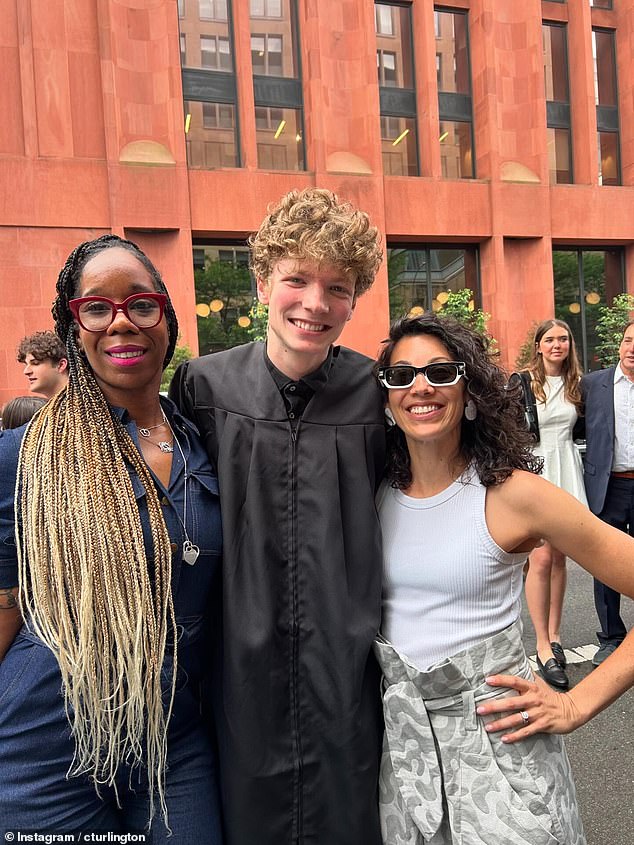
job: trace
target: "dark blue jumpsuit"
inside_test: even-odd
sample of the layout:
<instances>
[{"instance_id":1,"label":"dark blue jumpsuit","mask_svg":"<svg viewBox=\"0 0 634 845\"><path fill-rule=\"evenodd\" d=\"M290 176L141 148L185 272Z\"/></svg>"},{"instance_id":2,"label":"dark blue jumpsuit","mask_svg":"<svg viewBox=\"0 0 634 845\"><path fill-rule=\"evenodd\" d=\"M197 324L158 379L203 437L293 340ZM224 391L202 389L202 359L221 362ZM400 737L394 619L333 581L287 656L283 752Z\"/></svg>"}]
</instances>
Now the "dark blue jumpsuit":
<instances>
[{"instance_id":1,"label":"dark blue jumpsuit","mask_svg":"<svg viewBox=\"0 0 634 845\"><path fill-rule=\"evenodd\" d=\"M212 594L220 568L221 534L217 479L211 469L195 428L177 412L170 400L162 400L187 462L187 532L192 542L200 547L200 555L193 566L182 560L185 470L179 448L174 449L169 490L155 479L172 545L172 586L178 635L178 664L177 687L168 732L168 764L166 790L171 845L221 845L221 832L213 732L203 711L201 691L211 662L208 630ZM91 781L84 777L66 777L75 751L61 693L61 678L55 655L24 625L0 665L0 837L7 831L90 832L142 832L148 823L148 799L145 772L121 766L118 778L119 809L113 789L102 787L98 796ZM0 433L0 588L18 585L14 528L14 491L19 447L25 428ZM151 547L145 490L139 478L130 470L147 548ZM167 833L157 804L149 842L167 842ZM137 429L124 410L114 409L137 444ZM172 650L168 649L164 665L165 690L170 686Z\"/></svg>"}]
</instances>

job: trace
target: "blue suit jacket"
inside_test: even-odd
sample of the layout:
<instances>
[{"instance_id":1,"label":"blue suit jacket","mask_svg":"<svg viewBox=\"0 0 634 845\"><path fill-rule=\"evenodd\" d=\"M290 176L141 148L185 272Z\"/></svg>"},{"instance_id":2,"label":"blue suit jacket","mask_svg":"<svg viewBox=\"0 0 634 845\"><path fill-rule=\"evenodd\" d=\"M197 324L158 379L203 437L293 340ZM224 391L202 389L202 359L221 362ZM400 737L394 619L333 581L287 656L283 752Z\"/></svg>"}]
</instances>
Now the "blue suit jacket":
<instances>
[{"instance_id":1,"label":"blue suit jacket","mask_svg":"<svg viewBox=\"0 0 634 845\"><path fill-rule=\"evenodd\" d=\"M614 418L614 375L616 366L593 372L582 377L581 390L585 408L585 423L586 451L584 463L584 480L589 506L592 512L598 515L603 509L614 456L615 423Z\"/></svg>"}]
</instances>

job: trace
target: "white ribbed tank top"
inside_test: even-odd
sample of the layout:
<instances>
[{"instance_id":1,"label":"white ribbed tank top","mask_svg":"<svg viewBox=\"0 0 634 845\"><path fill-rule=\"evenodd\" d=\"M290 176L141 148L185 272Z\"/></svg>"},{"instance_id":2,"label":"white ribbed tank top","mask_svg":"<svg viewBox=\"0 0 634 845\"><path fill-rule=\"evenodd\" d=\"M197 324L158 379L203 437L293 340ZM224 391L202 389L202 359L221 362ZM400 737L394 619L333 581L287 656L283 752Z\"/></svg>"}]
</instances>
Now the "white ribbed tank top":
<instances>
[{"instance_id":1,"label":"white ribbed tank top","mask_svg":"<svg viewBox=\"0 0 634 845\"><path fill-rule=\"evenodd\" d=\"M473 470L469 469L441 493L425 499L413 498L383 483L377 495L377 504L383 535L383 589L382 634L417 667L422 670L503 630L518 619L521 610L522 566L527 557L526 553L507 553L494 542L487 528L485 517L486 490Z\"/></svg>"}]
</instances>

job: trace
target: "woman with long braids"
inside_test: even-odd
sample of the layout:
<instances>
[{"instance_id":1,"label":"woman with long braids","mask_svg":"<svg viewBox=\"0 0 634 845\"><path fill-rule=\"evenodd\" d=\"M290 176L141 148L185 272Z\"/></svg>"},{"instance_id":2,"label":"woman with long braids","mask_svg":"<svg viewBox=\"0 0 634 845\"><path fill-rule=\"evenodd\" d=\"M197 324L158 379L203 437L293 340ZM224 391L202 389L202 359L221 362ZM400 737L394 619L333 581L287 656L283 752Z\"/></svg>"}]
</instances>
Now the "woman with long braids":
<instances>
[{"instance_id":1,"label":"woman with long braids","mask_svg":"<svg viewBox=\"0 0 634 845\"><path fill-rule=\"evenodd\" d=\"M385 732L380 779L380 814L385 845L449 845L460 842L472 845L583 845L585 841L568 760L559 735L580 726L634 684L634 630L604 663L567 693L557 692L532 674L522 643L520 617L523 562L542 537L626 595L634 596L634 539L598 520L577 499L535 474L541 460L533 455L516 388L506 389L506 376L489 355L485 339L451 319L428 314L395 322L376 366L389 418L387 478L376 497L383 537L384 572L382 632L374 647L383 672Z\"/></svg>"},{"instance_id":2,"label":"woman with long braids","mask_svg":"<svg viewBox=\"0 0 634 845\"><path fill-rule=\"evenodd\" d=\"M53 312L56 331L67 347L70 373L69 386L47 404L27 427L0 433L0 741L0 831L33 830L56 832L140 832L149 828L153 842L221 844L213 737L202 715L201 692L209 660L208 626L210 601L221 550L217 483L195 430L159 392L162 372L174 352L178 330L175 312L158 271L136 244L107 234L74 249L59 276Z\"/></svg>"},{"instance_id":3,"label":"woman with long braids","mask_svg":"<svg viewBox=\"0 0 634 845\"><path fill-rule=\"evenodd\" d=\"M526 379L534 401L537 421L533 451L544 460L543 477L570 493L587 506L582 461L573 440L573 430L582 406L580 383L582 372L576 353L573 335L567 323L558 319L550 319L541 323L535 331L532 354L527 369L517 376ZM536 634L537 663L543 678L552 685L561 689L567 689L570 682L565 671L566 659L560 636L566 581L566 556L546 541L531 553L525 586L527 604Z\"/></svg>"}]
</instances>

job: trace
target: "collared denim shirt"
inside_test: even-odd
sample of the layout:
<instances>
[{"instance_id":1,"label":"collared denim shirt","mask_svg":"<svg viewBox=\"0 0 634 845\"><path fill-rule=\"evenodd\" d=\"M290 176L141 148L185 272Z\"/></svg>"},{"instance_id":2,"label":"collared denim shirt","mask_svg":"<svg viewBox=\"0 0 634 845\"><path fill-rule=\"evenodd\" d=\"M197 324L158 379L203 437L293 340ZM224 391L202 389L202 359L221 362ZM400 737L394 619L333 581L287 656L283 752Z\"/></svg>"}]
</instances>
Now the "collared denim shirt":
<instances>
[{"instance_id":1,"label":"collared denim shirt","mask_svg":"<svg viewBox=\"0 0 634 845\"><path fill-rule=\"evenodd\" d=\"M215 603L210 600L220 565L222 541L217 478L210 465L195 426L179 414L171 400L161 398L162 404L182 451L175 446L170 480L168 489L155 477L155 482L172 546L172 589L179 642L177 689L195 679L199 680L208 668L210 660L205 623ZM18 580L17 555L15 533L14 500L17 464L21 440L26 429L25 427L0 432L0 588L17 586ZM132 468L128 467L141 518L146 549L150 559L152 548L145 487ZM185 535L182 522L186 524L188 538L201 550L194 566L184 562L182 553ZM137 427L124 409L112 408L113 412L123 423L138 447ZM185 483L187 487L187 514L184 513ZM22 635L33 636L23 628ZM186 474L183 465L183 455L186 463Z\"/></svg>"}]
</instances>

